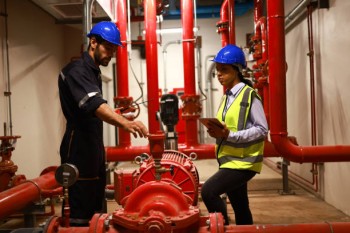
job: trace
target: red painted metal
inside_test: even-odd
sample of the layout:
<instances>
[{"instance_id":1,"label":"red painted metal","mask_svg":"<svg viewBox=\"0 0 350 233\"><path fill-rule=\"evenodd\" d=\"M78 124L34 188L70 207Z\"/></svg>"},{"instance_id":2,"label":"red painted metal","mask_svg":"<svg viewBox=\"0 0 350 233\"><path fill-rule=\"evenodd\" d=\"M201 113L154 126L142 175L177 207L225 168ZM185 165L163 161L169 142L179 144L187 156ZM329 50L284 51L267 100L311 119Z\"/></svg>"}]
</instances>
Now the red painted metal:
<instances>
[{"instance_id":1,"label":"red painted metal","mask_svg":"<svg viewBox=\"0 0 350 233\"><path fill-rule=\"evenodd\" d=\"M159 110L159 98L157 90L159 89L158 84L158 63L157 40L156 31L157 27L156 22L156 0L148 0L144 1L145 23L145 29L146 33L145 38L146 60L147 78L147 89L148 101L152 101L152 104L148 104L148 115L149 129L149 133L152 134L156 133L159 129L159 123L156 118L156 114Z\"/></svg>"},{"instance_id":2,"label":"red painted metal","mask_svg":"<svg viewBox=\"0 0 350 233\"><path fill-rule=\"evenodd\" d=\"M184 95L180 98L187 103L190 98L199 99L199 95L196 95L195 74L195 66L194 47L195 41L193 29L194 25L193 20L193 0L181 0L181 18L183 30L182 38L183 52L184 81ZM182 114L185 121L186 129L185 143L189 146L198 145L198 121L200 114L196 113L190 116L186 115L187 111L183 110Z\"/></svg>"},{"instance_id":3,"label":"red painted metal","mask_svg":"<svg viewBox=\"0 0 350 233\"><path fill-rule=\"evenodd\" d=\"M131 230L136 230L140 232L177 232L176 229L183 229L195 223L199 220L199 208L190 208L191 200L190 198L182 193L181 189L170 183L161 181L150 181L136 188L129 197L128 196L123 207L113 213L113 223L124 227Z\"/></svg>"},{"instance_id":4,"label":"red painted metal","mask_svg":"<svg viewBox=\"0 0 350 233\"><path fill-rule=\"evenodd\" d=\"M129 93L128 70L128 63L127 40L127 23L126 19L127 17L126 4L126 0L118 0L116 5L117 19L116 25L117 25L120 31L121 41L123 46L118 46L116 54L117 57L116 62L116 84L117 94L119 98L128 98L128 97L132 99L132 97L129 97ZM118 145L123 146L131 146L131 137L130 133L123 130L118 130Z\"/></svg>"},{"instance_id":5,"label":"red painted metal","mask_svg":"<svg viewBox=\"0 0 350 233\"><path fill-rule=\"evenodd\" d=\"M225 0L222 5L220 11L220 20L216 25L218 29L217 30L218 34L221 34L221 46L224 47L229 43L229 39L228 24L228 0Z\"/></svg>"},{"instance_id":6,"label":"red painted metal","mask_svg":"<svg viewBox=\"0 0 350 233\"><path fill-rule=\"evenodd\" d=\"M234 7L235 5L234 0L228 0L228 8L229 26L229 44L236 44L235 26L235 12Z\"/></svg>"},{"instance_id":7,"label":"red painted metal","mask_svg":"<svg viewBox=\"0 0 350 233\"><path fill-rule=\"evenodd\" d=\"M18 168L11 159L12 155L12 151L14 150L13 143L13 141L16 141L21 136L1 136L0 139L1 143L0 148L0 155L1 159L0 164L0 192L1 192L11 187L11 180L15 175L16 172Z\"/></svg>"},{"instance_id":8,"label":"red painted metal","mask_svg":"<svg viewBox=\"0 0 350 233\"><path fill-rule=\"evenodd\" d=\"M299 146L295 145L289 140L287 131L286 88L286 74L285 51L284 15L284 7L283 0L270 1L267 2L268 22L268 39L269 68L270 98L270 103L273 108L270 112L270 132L271 140L277 151L290 161L302 163L305 162L331 162L350 161L350 145L319 146Z\"/></svg>"},{"instance_id":9,"label":"red painted metal","mask_svg":"<svg viewBox=\"0 0 350 233\"><path fill-rule=\"evenodd\" d=\"M4 191L0 193L0 219L1 219L14 213L17 211L21 210L31 203L39 200L42 196L42 191L47 190L52 190L58 188L59 186L55 179L55 171L50 171L44 174L39 177L32 180L27 180L16 186L10 189Z\"/></svg>"}]
</instances>

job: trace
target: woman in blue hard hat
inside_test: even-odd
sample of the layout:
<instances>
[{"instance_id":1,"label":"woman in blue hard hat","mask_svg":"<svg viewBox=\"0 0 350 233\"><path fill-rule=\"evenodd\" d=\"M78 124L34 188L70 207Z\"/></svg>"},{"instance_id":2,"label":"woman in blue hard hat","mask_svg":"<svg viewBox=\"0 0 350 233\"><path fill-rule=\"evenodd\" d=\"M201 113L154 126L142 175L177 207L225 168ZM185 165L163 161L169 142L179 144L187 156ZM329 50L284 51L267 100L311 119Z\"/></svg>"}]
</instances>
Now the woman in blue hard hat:
<instances>
[{"instance_id":1,"label":"woman in blue hard hat","mask_svg":"<svg viewBox=\"0 0 350 233\"><path fill-rule=\"evenodd\" d=\"M235 214L235 221L237 225L244 225L253 224L253 220L249 205L247 189L247 182L261 171L263 158L264 140L268 132L268 127L260 97L251 86L251 82L245 79L242 74L242 69L246 68L246 63L243 51L238 47L234 45L227 45L220 50L213 60L216 64L217 76L218 80L226 89L226 93L223 97L219 108L216 117L222 123L223 127L217 127L214 125L208 128L208 134L216 139L216 154L219 165L219 170L204 183L201 191L202 199L210 213L218 212L222 212L226 225L230 224L227 212L226 203L221 199L221 195L226 193L229 199Z\"/></svg>"},{"instance_id":2,"label":"woman in blue hard hat","mask_svg":"<svg viewBox=\"0 0 350 233\"><path fill-rule=\"evenodd\" d=\"M119 31L115 24L111 22L100 22L95 25L87 36L89 37L89 43L87 51L84 51L81 58L68 64L61 70L58 81L61 106L62 110L67 122L65 131L60 148L61 163L69 163L75 165L79 171L79 177L76 183L69 187L70 223L73 226L87 226L94 213L103 211L104 196L106 183L105 152L103 141L103 121L132 133L135 136L146 137L148 133L147 129L143 123L139 121L130 121L114 112L112 108L107 105L107 101L102 96L102 87L101 72L99 66L107 66L114 54L118 46L121 46L120 35Z\"/></svg>"}]
</instances>

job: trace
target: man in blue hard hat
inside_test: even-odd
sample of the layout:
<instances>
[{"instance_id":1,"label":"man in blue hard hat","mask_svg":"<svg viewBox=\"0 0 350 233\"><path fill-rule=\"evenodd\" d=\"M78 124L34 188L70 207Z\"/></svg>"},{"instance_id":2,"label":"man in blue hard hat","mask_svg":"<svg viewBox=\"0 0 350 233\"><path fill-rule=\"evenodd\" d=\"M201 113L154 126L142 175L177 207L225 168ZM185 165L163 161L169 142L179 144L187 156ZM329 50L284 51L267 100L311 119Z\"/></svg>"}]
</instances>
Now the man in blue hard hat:
<instances>
[{"instance_id":1,"label":"man in blue hard hat","mask_svg":"<svg viewBox=\"0 0 350 233\"><path fill-rule=\"evenodd\" d=\"M105 21L96 24L87 36L89 37L89 44L87 50L83 53L81 58L68 64L61 70L58 81L60 101L62 110L67 122L65 131L60 148L61 163L67 163L75 165L79 171L79 177L76 183L69 187L70 223L71 226L87 226L89 222L94 214L103 210L103 206L106 182L105 155L105 151L103 143L103 121L127 131L131 133L136 137L147 137L148 131L145 125L139 121L130 121L122 116L115 113L102 96L102 87L101 72L98 66L107 66L114 54L118 46L121 46L120 33L118 29L114 23Z\"/></svg>"}]
</instances>

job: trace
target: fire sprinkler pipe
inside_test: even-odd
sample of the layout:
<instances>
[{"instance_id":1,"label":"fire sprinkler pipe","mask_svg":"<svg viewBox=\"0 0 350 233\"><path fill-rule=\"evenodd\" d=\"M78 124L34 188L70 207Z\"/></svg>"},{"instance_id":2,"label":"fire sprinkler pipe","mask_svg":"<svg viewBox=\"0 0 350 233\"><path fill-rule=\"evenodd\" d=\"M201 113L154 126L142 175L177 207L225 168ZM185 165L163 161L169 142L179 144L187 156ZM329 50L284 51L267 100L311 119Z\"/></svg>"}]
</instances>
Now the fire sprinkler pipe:
<instances>
[{"instance_id":1,"label":"fire sprinkler pipe","mask_svg":"<svg viewBox=\"0 0 350 233\"><path fill-rule=\"evenodd\" d=\"M146 31L145 39L146 59L147 81L147 90L148 100L152 100L154 102L148 105L148 110L149 134L153 134L159 131L159 122L157 122L156 114L159 110L158 77L158 63L157 40L156 31L157 27L156 22L156 12L157 0L144 0L145 24L145 33Z\"/></svg>"},{"instance_id":2,"label":"fire sprinkler pipe","mask_svg":"<svg viewBox=\"0 0 350 233\"><path fill-rule=\"evenodd\" d=\"M55 179L55 170L52 170L44 174L39 177L32 180L27 180L20 184L14 187L4 191L0 193L0 220L14 213L23 209L33 202L40 200L44 193L50 193L46 190L52 190L58 188L59 186Z\"/></svg>"},{"instance_id":3,"label":"fire sprinkler pipe","mask_svg":"<svg viewBox=\"0 0 350 233\"><path fill-rule=\"evenodd\" d=\"M228 0L225 0L222 5L221 7L220 14L220 24L224 24L228 23ZM218 33L221 34L221 43L222 47L225 47L229 42L229 34L227 28L223 28L221 29L217 29L219 30Z\"/></svg>"},{"instance_id":4,"label":"fire sprinkler pipe","mask_svg":"<svg viewBox=\"0 0 350 233\"><path fill-rule=\"evenodd\" d=\"M286 73L285 50L284 16L284 4L282 0L267 1L268 17L268 36L269 72L270 94L270 104L273 108L270 113L270 131L271 141L274 145L277 151L290 161L302 163L305 162L331 162L350 161L350 145L319 146L298 146L292 143L288 138L287 128L286 91ZM273 98L277 96L279 98Z\"/></svg>"},{"instance_id":5,"label":"fire sprinkler pipe","mask_svg":"<svg viewBox=\"0 0 350 233\"><path fill-rule=\"evenodd\" d=\"M193 21L193 0L181 0L181 18L183 30L182 40L183 48L183 56L184 78L184 96L196 96L195 73L194 66L195 68L194 45L195 41L193 29L194 24ZM196 117L187 117L185 120L186 136L185 141L188 147L190 147L194 145L198 145L198 137L197 133L198 131L197 121Z\"/></svg>"},{"instance_id":6,"label":"fire sprinkler pipe","mask_svg":"<svg viewBox=\"0 0 350 233\"><path fill-rule=\"evenodd\" d=\"M228 0L228 8L229 26L229 44L236 44L235 26L235 18L234 14L235 12L234 10L235 4L234 0Z\"/></svg>"},{"instance_id":7,"label":"fire sprinkler pipe","mask_svg":"<svg viewBox=\"0 0 350 233\"><path fill-rule=\"evenodd\" d=\"M128 97L129 95L128 68L127 70L128 64L127 39L127 24L126 20L127 16L126 11L126 0L119 0L117 4L116 13L117 11L117 20L116 24L120 31L121 42L123 46L119 46L116 53L117 57L116 65L117 81L117 93L118 97ZM130 133L123 130L118 130L118 145L122 147L131 145L131 138Z\"/></svg>"}]
</instances>

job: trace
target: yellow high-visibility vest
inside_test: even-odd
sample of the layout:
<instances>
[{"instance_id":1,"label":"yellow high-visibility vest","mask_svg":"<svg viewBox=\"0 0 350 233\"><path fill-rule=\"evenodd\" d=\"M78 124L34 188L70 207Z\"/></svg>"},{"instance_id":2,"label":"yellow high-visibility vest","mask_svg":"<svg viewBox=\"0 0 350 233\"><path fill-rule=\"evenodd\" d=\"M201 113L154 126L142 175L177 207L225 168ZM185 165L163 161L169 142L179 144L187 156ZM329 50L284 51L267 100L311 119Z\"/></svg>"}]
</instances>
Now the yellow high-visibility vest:
<instances>
[{"instance_id":1,"label":"yellow high-visibility vest","mask_svg":"<svg viewBox=\"0 0 350 233\"><path fill-rule=\"evenodd\" d=\"M216 150L217 158L220 164L220 168L223 168L251 170L255 171L259 173L261 171L263 158L264 144L264 139L252 142L242 143L235 143L220 139L217 139L216 146ZM226 96L224 96L216 116L219 121L224 121L227 127L231 131L236 132L240 130L245 129L247 120L250 110L252 101L254 97L260 98L252 88L246 85L242 89L226 112L225 119L223 119L223 113L226 101Z\"/></svg>"}]
</instances>

